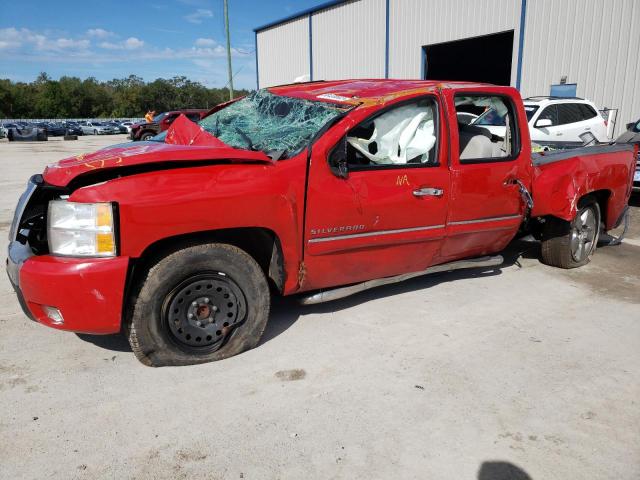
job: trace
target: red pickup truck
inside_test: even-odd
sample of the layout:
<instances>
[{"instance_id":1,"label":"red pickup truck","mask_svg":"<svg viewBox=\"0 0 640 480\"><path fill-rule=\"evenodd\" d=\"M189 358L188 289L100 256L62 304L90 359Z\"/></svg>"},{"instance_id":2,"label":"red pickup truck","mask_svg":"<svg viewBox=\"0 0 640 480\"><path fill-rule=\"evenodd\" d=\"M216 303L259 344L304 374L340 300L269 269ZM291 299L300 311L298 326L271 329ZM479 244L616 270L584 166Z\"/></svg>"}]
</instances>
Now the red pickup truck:
<instances>
[{"instance_id":1,"label":"red pickup truck","mask_svg":"<svg viewBox=\"0 0 640 480\"><path fill-rule=\"evenodd\" d=\"M8 273L25 313L38 322L59 329L96 334L125 332L137 357L148 366L184 365L221 359L257 346L268 319L271 295L301 294L302 303L315 303L339 298L370 287L436 271L501 264L499 253L515 236L530 233L542 241L542 262L567 269L586 264L596 248L599 234L617 226L625 216L635 167L635 149L626 145L598 146L563 152L532 155L526 115L516 89L471 83L385 80L354 80L296 84L264 89L217 107L197 124L181 115L161 139L125 144L63 160L32 177L18 204L10 234ZM483 128L458 122L458 113L489 110L506 124L505 136L496 136Z\"/></svg>"},{"instance_id":2,"label":"red pickup truck","mask_svg":"<svg viewBox=\"0 0 640 480\"><path fill-rule=\"evenodd\" d=\"M158 114L154 117L152 122L143 122L132 125L130 135L131 140L136 141L140 140L145 141L162 132L167 130L171 125L180 115L184 115L189 119L193 121L198 121L209 111L206 109L185 109L183 110L169 111Z\"/></svg>"}]
</instances>

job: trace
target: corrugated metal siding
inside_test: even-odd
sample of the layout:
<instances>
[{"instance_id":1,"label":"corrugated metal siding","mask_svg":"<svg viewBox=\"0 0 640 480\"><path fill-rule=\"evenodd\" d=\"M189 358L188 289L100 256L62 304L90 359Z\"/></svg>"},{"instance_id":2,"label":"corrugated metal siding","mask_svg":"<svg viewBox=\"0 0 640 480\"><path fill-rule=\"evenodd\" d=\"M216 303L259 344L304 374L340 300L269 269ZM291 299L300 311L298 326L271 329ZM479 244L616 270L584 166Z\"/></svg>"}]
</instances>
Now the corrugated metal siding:
<instances>
[{"instance_id":1,"label":"corrugated metal siding","mask_svg":"<svg viewBox=\"0 0 640 480\"><path fill-rule=\"evenodd\" d=\"M383 78L385 71L385 59L386 13L385 0L356 0L315 13L312 18L313 38L313 79L376 78Z\"/></svg>"},{"instance_id":2,"label":"corrugated metal siding","mask_svg":"<svg viewBox=\"0 0 640 480\"><path fill-rule=\"evenodd\" d=\"M389 76L393 78L421 78L421 46L478 36L510 30L514 30L514 42L512 68L512 84L515 84L517 59L521 1L515 0L390 0L390 21Z\"/></svg>"},{"instance_id":3,"label":"corrugated metal siding","mask_svg":"<svg viewBox=\"0 0 640 480\"><path fill-rule=\"evenodd\" d=\"M281 84L293 82L296 77L309 74L309 30L308 17L303 17L257 33L258 67L260 88Z\"/></svg>"},{"instance_id":4,"label":"corrugated metal siding","mask_svg":"<svg viewBox=\"0 0 640 480\"><path fill-rule=\"evenodd\" d=\"M594 101L598 107L619 108L616 134L622 133L625 124L640 117L640 56L639 52L640 38L640 0L610 0L606 2L599 0L530 0L528 4L523 57L523 73L521 89L523 96L548 95L551 84L560 82L560 78L566 74L568 83L577 83L577 95Z\"/></svg>"}]
</instances>

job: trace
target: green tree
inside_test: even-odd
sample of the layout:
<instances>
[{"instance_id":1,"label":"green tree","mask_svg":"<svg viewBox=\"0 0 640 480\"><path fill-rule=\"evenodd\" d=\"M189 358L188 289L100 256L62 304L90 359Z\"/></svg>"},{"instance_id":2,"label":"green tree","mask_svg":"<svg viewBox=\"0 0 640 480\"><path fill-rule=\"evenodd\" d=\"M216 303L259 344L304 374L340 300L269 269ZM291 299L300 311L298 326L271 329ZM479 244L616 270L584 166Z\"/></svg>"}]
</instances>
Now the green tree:
<instances>
[{"instance_id":1,"label":"green tree","mask_svg":"<svg viewBox=\"0 0 640 480\"><path fill-rule=\"evenodd\" d=\"M64 76L57 80L52 79L46 72L41 72L33 82L27 83L0 79L0 117L7 118L90 118L113 117L142 117L147 110L162 111L185 108L210 108L226 100L226 89L208 88L183 76L175 76L170 79L159 78L146 84L139 76L131 75L125 78L102 82L92 77L82 80L76 77ZM246 95L249 91L237 91L238 95Z\"/></svg>"}]
</instances>

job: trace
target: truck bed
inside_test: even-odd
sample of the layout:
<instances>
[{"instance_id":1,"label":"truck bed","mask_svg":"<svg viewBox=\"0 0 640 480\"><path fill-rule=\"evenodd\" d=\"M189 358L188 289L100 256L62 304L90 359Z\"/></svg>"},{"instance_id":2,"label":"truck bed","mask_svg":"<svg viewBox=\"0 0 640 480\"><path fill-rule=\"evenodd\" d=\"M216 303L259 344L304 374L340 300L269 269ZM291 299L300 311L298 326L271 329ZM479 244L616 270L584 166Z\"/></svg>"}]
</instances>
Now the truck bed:
<instances>
[{"instance_id":1,"label":"truck bed","mask_svg":"<svg viewBox=\"0 0 640 480\"><path fill-rule=\"evenodd\" d=\"M620 221L628 202L636 163L635 146L627 144L610 144L593 146L554 152L543 152L532 155L533 173L532 193L535 205L530 214L535 217L553 216L569 221L573 219L579 206L579 200L587 195L594 194L601 203L602 217L606 231L614 228Z\"/></svg>"},{"instance_id":2,"label":"truck bed","mask_svg":"<svg viewBox=\"0 0 640 480\"><path fill-rule=\"evenodd\" d=\"M631 144L605 144L571 149L552 151L543 152L532 154L532 164L535 166L539 166L557 162L571 158L578 157L583 157L587 156L628 151L632 152L635 147Z\"/></svg>"}]
</instances>

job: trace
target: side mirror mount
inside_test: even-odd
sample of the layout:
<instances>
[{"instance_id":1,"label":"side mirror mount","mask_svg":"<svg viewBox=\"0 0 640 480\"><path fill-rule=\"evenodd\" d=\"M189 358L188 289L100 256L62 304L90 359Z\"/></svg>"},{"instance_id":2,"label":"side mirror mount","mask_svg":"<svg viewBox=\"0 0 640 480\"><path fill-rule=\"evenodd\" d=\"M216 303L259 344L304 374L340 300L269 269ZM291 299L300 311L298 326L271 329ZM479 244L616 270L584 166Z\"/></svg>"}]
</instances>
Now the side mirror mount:
<instances>
[{"instance_id":1,"label":"side mirror mount","mask_svg":"<svg viewBox=\"0 0 640 480\"><path fill-rule=\"evenodd\" d=\"M338 178L348 178L347 149L347 143L346 136L343 136L329 154L328 159L328 164L331 171Z\"/></svg>"},{"instance_id":2,"label":"side mirror mount","mask_svg":"<svg viewBox=\"0 0 640 480\"><path fill-rule=\"evenodd\" d=\"M627 124L626 124L625 128L627 129L625 130L632 130L634 128L635 124L632 122Z\"/></svg>"},{"instance_id":3,"label":"side mirror mount","mask_svg":"<svg viewBox=\"0 0 640 480\"><path fill-rule=\"evenodd\" d=\"M535 124L535 128L542 128L549 127L553 126L553 123L551 119L539 119Z\"/></svg>"}]
</instances>

